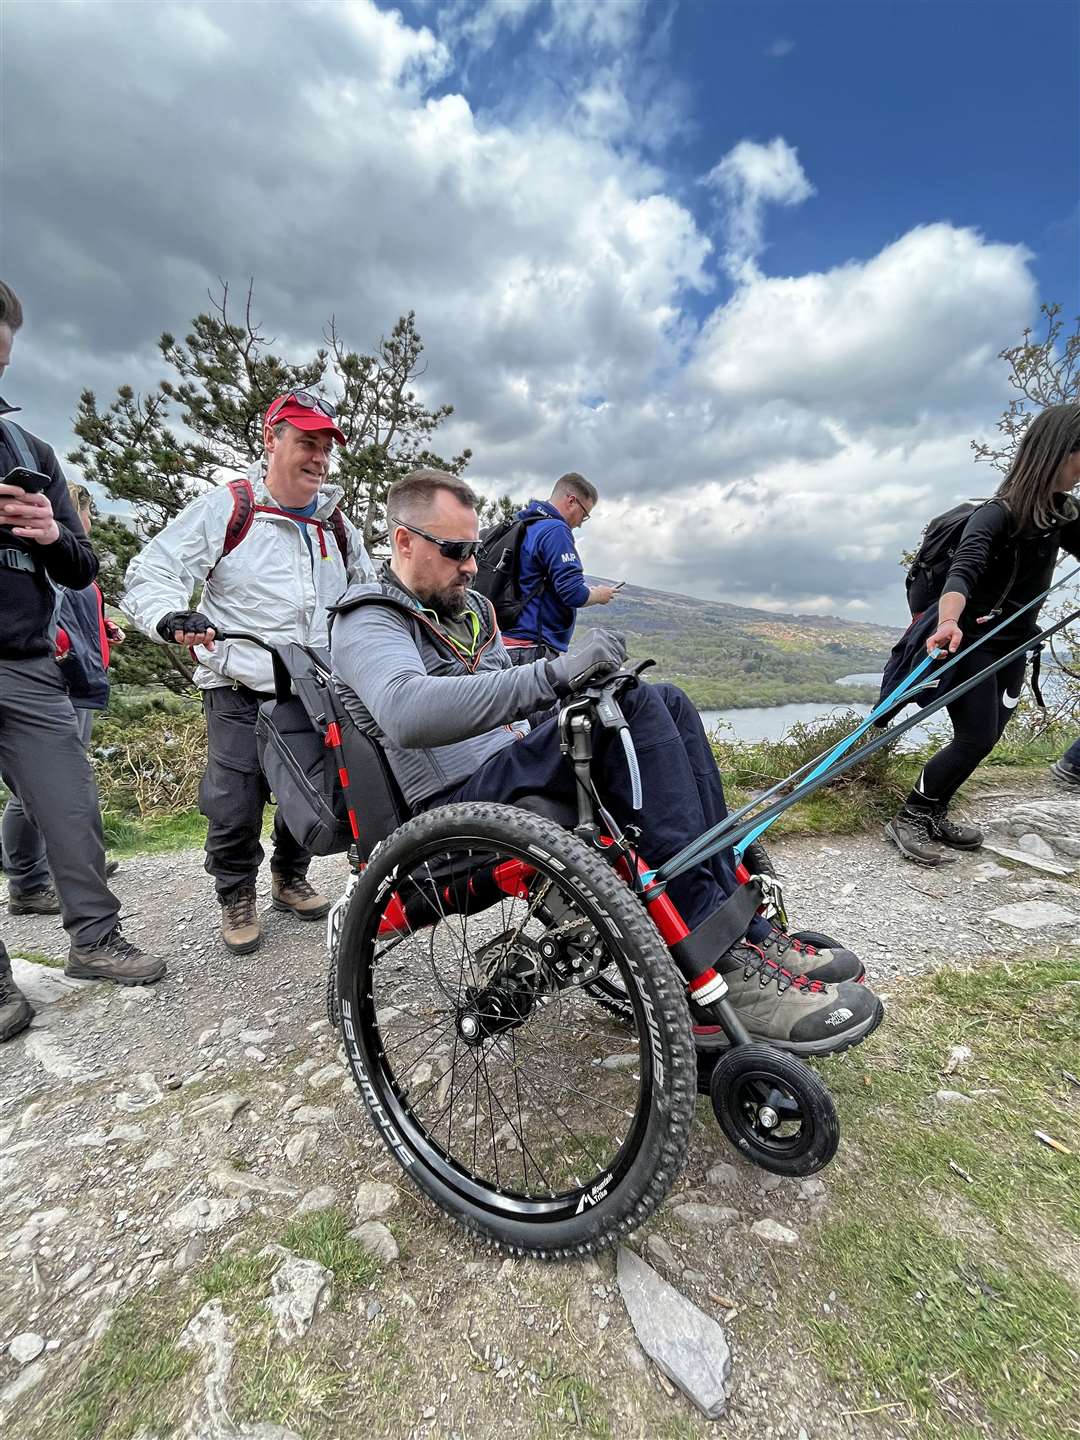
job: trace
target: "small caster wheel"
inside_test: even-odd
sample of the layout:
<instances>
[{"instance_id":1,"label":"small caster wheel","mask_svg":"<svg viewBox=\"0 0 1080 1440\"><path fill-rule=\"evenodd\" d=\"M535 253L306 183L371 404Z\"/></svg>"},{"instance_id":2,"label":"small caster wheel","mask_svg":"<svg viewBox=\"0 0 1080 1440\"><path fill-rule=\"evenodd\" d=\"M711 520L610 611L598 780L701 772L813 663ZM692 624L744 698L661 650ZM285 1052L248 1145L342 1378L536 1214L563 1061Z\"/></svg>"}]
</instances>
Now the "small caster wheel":
<instances>
[{"instance_id":1,"label":"small caster wheel","mask_svg":"<svg viewBox=\"0 0 1080 1440\"><path fill-rule=\"evenodd\" d=\"M845 948L836 940L821 932L809 930L801 930L788 933L790 938L812 946L819 950L833 950Z\"/></svg>"},{"instance_id":2,"label":"small caster wheel","mask_svg":"<svg viewBox=\"0 0 1080 1440\"><path fill-rule=\"evenodd\" d=\"M749 1160L774 1174L808 1176L822 1169L834 1157L839 1141L839 1122L831 1094L815 1072L797 1058L761 1042L732 1047L717 1060L711 1075L710 1094L717 1121L732 1144Z\"/></svg>"}]
</instances>

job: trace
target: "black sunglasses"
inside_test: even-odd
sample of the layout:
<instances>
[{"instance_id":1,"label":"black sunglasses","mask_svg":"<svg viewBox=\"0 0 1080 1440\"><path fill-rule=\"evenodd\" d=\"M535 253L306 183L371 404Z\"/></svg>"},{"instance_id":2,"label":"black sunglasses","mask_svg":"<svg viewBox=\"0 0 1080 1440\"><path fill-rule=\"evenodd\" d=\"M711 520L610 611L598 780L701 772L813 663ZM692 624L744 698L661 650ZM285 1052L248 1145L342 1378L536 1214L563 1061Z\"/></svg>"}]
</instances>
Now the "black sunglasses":
<instances>
[{"instance_id":1,"label":"black sunglasses","mask_svg":"<svg viewBox=\"0 0 1080 1440\"><path fill-rule=\"evenodd\" d=\"M293 390L283 395L277 403L272 413L268 414L266 423L272 424L275 418L289 401L293 401L305 408L316 410L334 421L337 415L336 407L328 401L320 397L301 390Z\"/></svg>"},{"instance_id":2,"label":"black sunglasses","mask_svg":"<svg viewBox=\"0 0 1080 1440\"><path fill-rule=\"evenodd\" d=\"M393 517L389 517L389 524L399 526L435 545L443 557L455 561L463 561L474 557L482 545L481 540L446 540L435 536L419 528Z\"/></svg>"}]
</instances>

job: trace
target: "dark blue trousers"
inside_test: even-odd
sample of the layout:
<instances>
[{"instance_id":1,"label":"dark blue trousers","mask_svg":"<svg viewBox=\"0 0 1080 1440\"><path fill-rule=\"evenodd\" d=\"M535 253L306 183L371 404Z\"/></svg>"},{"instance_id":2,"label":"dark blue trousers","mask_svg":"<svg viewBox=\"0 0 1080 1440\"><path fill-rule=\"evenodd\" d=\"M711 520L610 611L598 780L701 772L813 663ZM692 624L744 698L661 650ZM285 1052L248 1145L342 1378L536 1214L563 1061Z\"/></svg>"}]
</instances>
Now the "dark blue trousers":
<instances>
[{"instance_id":1,"label":"dark blue trousers","mask_svg":"<svg viewBox=\"0 0 1080 1440\"><path fill-rule=\"evenodd\" d=\"M727 815L722 781L697 711L684 693L673 685L642 683L625 694L621 702L637 751L642 779L643 807L640 813L632 810L630 779L622 746L612 732L596 730L593 770L602 799L621 825L636 824L641 828L640 850L647 864L656 867ZM540 793L575 803L573 768L560 752L557 721L549 720L490 758L468 781L439 798L439 803L482 800L511 803L526 794ZM690 928L696 928L736 889L734 853L729 849L671 881L668 893ZM747 931L750 940L764 938L770 928L757 916Z\"/></svg>"}]
</instances>

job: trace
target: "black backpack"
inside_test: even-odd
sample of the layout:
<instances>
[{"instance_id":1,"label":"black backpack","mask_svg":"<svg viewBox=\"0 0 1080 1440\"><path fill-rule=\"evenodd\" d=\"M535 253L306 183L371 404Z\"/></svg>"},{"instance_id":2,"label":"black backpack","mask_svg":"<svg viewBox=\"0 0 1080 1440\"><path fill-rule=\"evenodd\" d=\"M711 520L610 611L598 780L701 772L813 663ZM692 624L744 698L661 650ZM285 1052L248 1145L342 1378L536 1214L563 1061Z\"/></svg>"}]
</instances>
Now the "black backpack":
<instances>
[{"instance_id":1,"label":"black backpack","mask_svg":"<svg viewBox=\"0 0 1080 1440\"><path fill-rule=\"evenodd\" d=\"M476 555L477 573L472 582L472 588L491 599L500 630L511 630L517 623L524 608L543 591L545 582L543 578L528 595L522 595L520 583L520 553L526 530L534 522L552 517L534 513L524 517L518 516L485 528L481 535L481 546Z\"/></svg>"},{"instance_id":2,"label":"black backpack","mask_svg":"<svg viewBox=\"0 0 1080 1440\"><path fill-rule=\"evenodd\" d=\"M980 509L993 501L971 501L959 504L930 520L924 530L922 539L906 578L906 588L910 611L917 618L940 596L955 553L968 520ZM995 614L1000 610L1016 579L1018 552L1014 549L1012 570L1004 590L990 613Z\"/></svg>"}]
</instances>

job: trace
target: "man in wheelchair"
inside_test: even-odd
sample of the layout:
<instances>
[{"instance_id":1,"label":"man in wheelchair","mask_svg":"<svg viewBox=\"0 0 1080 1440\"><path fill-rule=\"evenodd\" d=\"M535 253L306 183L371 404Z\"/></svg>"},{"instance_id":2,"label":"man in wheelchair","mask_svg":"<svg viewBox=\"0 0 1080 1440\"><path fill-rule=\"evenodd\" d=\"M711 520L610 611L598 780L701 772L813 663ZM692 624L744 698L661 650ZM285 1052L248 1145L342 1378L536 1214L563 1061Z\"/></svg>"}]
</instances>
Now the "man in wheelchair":
<instances>
[{"instance_id":1,"label":"man in wheelchair","mask_svg":"<svg viewBox=\"0 0 1080 1440\"><path fill-rule=\"evenodd\" d=\"M563 656L515 667L502 641L489 600L470 589L478 543L477 497L465 483L447 472L421 468L393 484L386 499L392 558L374 583L353 584L336 608L331 640L334 671L342 701L361 730L377 738L405 799L415 813L460 800L512 803L532 794L573 806L576 780L562 752L554 707L585 681L617 670L627 654L622 638L609 631L592 629ZM624 754L607 733L597 738L594 769L605 803L620 825L638 825L642 853L656 866L727 815L722 781L697 711L678 686L641 683L620 699L640 763L644 805L635 812ZM743 938L713 963L729 985L729 999L751 1037L804 1053L829 1054L868 1036L881 1018L881 1003L861 981L864 967L850 951L806 948L756 915ZM717 911L738 886L731 850L672 879L668 893L691 930ZM695 1012L695 1040L701 1049L728 1043L706 1005ZM553 717L532 729L523 717L548 707Z\"/></svg>"}]
</instances>

